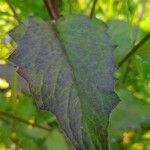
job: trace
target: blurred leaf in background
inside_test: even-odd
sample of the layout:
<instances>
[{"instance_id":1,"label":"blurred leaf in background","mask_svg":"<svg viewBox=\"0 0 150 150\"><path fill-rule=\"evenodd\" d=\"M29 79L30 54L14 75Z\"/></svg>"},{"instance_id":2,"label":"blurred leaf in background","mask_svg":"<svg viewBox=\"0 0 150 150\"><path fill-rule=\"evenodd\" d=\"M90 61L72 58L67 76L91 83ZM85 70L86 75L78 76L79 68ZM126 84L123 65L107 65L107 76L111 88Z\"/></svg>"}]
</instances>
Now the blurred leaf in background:
<instances>
[{"instance_id":1,"label":"blurred leaf in background","mask_svg":"<svg viewBox=\"0 0 150 150\"><path fill-rule=\"evenodd\" d=\"M11 108L11 98L6 98L4 95L0 94L0 144L1 144L5 145L5 149L10 148L16 147L14 148L17 149L22 148L28 150L35 149L39 150L44 149L50 149L54 146L56 150L58 150L62 148L66 150L70 148L62 134L60 132L57 125L56 120L53 115L47 112L41 112L36 109L32 98L29 96L22 94L18 95L17 101L16 104L15 113L12 106Z\"/></svg>"},{"instance_id":2,"label":"blurred leaf in background","mask_svg":"<svg viewBox=\"0 0 150 150\"><path fill-rule=\"evenodd\" d=\"M150 122L149 114L149 110L150 106L146 102L142 101L139 100L127 91L125 90L120 90L116 92L119 96L121 100L120 104L117 107L112 114L109 127L110 145L111 149L135 149L137 148L134 148L137 143L142 145L143 148L141 149L148 150L150 147L149 143L150 141L150 134L149 130L150 126L149 122ZM147 136L145 139L144 135L148 135Z\"/></svg>"},{"instance_id":3,"label":"blurred leaf in background","mask_svg":"<svg viewBox=\"0 0 150 150\"><path fill-rule=\"evenodd\" d=\"M111 116L109 128L109 141L110 149L114 150L118 150L122 149L127 150L150 150L150 122L149 118L150 110L150 40L149 40L141 46L134 55L123 64L118 70L115 75L118 80L116 84L116 91L122 101L120 103L114 111ZM10 86L3 80L1 70L0 73L0 145L0 149L24 149L30 150L35 149L66 150L73 149L61 133L57 124L56 119L53 115L47 112L42 112L37 110L34 102L31 96L25 92L21 92L18 88L14 91L16 83L17 87L20 83L20 79L16 82L13 72L6 77L7 81L11 81ZM117 47L115 53L116 62L119 63L122 59L146 34L150 32L150 0L98 0L96 5L95 14L96 17L106 22L108 28L108 32L113 42ZM18 24L17 18L13 12L12 6L13 7L18 17L21 21L25 21L27 16L32 15L39 16L45 20L49 19L48 14L44 5L43 0L0 0L0 65L6 65L7 59L12 52L16 45L8 35L7 33ZM65 16L74 13L82 13L89 16L92 8L93 0L59 0L59 6L60 14ZM14 118L14 116L28 122L24 123ZM35 123L47 129L45 130L33 125Z\"/></svg>"}]
</instances>

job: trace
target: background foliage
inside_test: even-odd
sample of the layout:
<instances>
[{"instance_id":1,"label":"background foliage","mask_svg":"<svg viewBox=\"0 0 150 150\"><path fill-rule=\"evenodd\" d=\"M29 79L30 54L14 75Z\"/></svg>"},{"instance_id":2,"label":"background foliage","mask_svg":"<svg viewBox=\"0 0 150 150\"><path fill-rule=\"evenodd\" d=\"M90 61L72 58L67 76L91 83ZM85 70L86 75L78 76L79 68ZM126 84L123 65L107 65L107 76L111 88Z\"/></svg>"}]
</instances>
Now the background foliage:
<instances>
[{"instance_id":1,"label":"background foliage","mask_svg":"<svg viewBox=\"0 0 150 150\"><path fill-rule=\"evenodd\" d=\"M134 55L119 68L115 75L117 79L116 87L116 91L122 101L113 112L110 119L109 132L109 139L110 149L115 150L125 149L126 150L150 150L150 121L149 117L150 109L150 39L144 44L142 45ZM15 72L10 78L11 82L14 83L10 87L7 81L1 77L1 70L0 73L0 86L1 90L0 95L0 149L23 149L27 150L36 149L65 150L72 149L69 143L61 133L57 124L55 117L47 112L38 111L35 107L34 101L30 95L26 94L26 91L21 92L18 88L19 81L17 81ZM107 23L109 30L109 35L111 36L112 40L117 46L115 53L116 62L119 63L124 56L131 50L133 46L143 38L146 33L150 32L150 0L101 0L97 2L95 13L95 16ZM34 1L36 0L0 0L0 65L6 65L8 57L16 46L7 34L12 28L18 24L13 12L12 5L20 20L25 21L26 16L31 15L35 15L45 19L49 19L48 15L42 0ZM59 9L61 15L68 15L71 13L77 12L89 15L92 7L93 1L89 0L59 0Z\"/></svg>"}]
</instances>

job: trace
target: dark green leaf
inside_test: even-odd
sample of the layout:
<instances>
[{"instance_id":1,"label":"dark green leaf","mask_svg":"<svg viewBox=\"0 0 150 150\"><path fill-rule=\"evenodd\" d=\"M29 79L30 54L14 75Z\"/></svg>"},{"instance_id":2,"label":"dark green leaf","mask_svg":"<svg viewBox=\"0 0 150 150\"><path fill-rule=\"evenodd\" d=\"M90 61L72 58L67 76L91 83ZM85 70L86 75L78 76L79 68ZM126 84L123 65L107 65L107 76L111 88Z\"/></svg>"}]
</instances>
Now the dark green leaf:
<instances>
[{"instance_id":1,"label":"dark green leaf","mask_svg":"<svg viewBox=\"0 0 150 150\"><path fill-rule=\"evenodd\" d=\"M106 25L96 19L90 20L90 18L83 16L73 16L63 20L61 20L56 24L57 28L57 34L54 28L50 23L46 23L41 20L31 17L24 33L20 38L18 33L15 29L11 34L17 41L18 45L17 49L10 59L18 68L18 73L26 79L29 84L30 89L37 102L37 106L41 108L49 111L55 114L60 125L63 130L77 149L107 149L108 142L107 141L107 130L109 119L109 115L114 107L116 106L119 100L114 91L114 79L113 75L116 68L113 59L113 53L114 49L107 32Z\"/></svg>"}]
</instances>

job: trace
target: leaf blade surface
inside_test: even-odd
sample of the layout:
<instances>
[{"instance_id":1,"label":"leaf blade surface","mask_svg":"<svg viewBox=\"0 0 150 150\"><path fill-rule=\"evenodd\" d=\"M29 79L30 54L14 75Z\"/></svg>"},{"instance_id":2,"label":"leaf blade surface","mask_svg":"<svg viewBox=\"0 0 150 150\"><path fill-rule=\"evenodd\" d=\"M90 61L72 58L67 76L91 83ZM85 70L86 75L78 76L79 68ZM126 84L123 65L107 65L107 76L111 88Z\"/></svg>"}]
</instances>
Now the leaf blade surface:
<instances>
[{"instance_id":1,"label":"leaf blade surface","mask_svg":"<svg viewBox=\"0 0 150 150\"><path fill-rule=\"evenodd\" d=\"M56 116L61 127L74 145L76 149L108 149L107 134L107 130L109 119L109 115L113 109L117 104L119 100L114 91L114 79L113 75L116 68L115 64L113 61L113 46L106 31L107 27L102 23L95 19L91 21L88 17L78 15L69 17L67 19L58 21L56 27L57 33L51 24L45 22L34 18L29 18L29 24L22 38L18 40L18 47L17 49L10 59L19 68L18 73L26 79L29 84L31 92L36 99L38 107L53 112Z\"/></svg>"}]
</instances>

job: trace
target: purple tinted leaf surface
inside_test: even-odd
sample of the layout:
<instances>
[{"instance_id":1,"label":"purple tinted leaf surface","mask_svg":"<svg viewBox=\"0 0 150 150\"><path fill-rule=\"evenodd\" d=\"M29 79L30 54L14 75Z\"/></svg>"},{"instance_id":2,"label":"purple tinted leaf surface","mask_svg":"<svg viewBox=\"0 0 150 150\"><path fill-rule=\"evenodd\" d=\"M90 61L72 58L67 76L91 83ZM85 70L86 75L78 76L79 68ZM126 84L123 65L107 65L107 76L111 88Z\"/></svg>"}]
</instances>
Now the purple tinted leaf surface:
<instances>
[{"instance_id":1,"label":"purple tinted leaf surface","mask_svg":"<svg viewBox=\"0 0 150 150\"><path fill-rule=\"evenodd\" d=\"M108 150L107 131L109 116L114 107L116 106L119 100L114 91L114 79L113 75L116 69L113 59L113 53L114 49L107 32L107 28L104 23L96 19L91 19L85 16L75 15L60 20L54 25L33 17L28 18L28 25L22 25L14 30L9 34L16 40L18 47L15 52L11 55L10 59L18 68L18 73L29 83L30 90L36 101L38 107L51 112L54 113L60 126L66 135L70 140L76 149L80 150L103 150ZM23 33L19 31L23 29Z\"/></svg>"}]
</instances>

